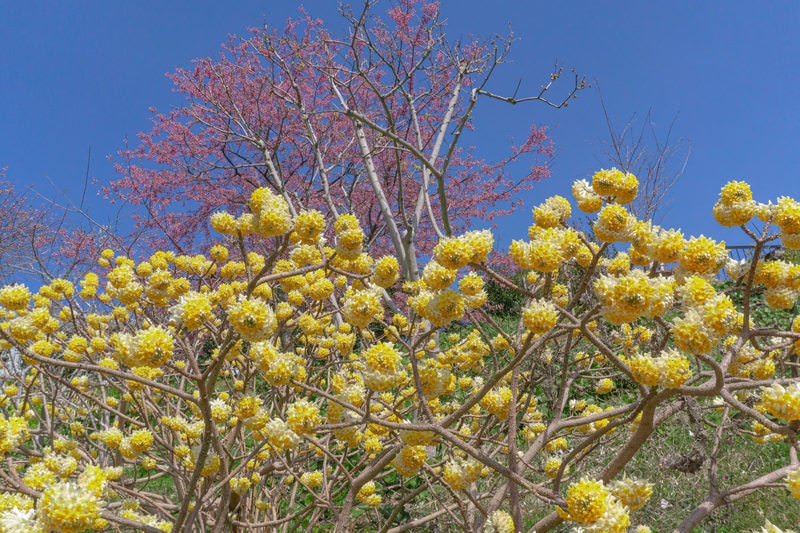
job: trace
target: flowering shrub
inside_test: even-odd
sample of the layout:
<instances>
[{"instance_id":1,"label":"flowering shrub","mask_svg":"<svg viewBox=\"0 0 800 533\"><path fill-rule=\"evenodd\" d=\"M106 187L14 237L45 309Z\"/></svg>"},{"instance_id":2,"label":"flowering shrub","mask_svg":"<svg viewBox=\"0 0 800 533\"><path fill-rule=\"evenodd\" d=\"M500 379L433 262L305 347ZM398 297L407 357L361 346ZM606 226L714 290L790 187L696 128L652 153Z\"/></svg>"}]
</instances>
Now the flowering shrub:
<instances>
[{"instance_id":1,"label":"flowering shrub","mask_svg":"<svg viewBox=\"0 0 800 533\"><path fill-rule=\"evenodd\" d=\"M74 532L122 527L146 531L260 530L333 527L342 532L361 521L382 529L422 526L444 516L464 530L510 532L532 526L543 532L565 521L583 531L648 531L636 518L654 491L651 481L628 477L625 469L658 427L690 404L702 406L703 422L714 428L714 451L729 433L740 432L761 442L788 441L784 467L728 488L712 482L709 496L678 527L687 532L716 508L783 481L796 498L800 493L798 458L800 317L785 331L762 327L753 318L752 297L763 291L770 306L789 309L800 295L800 265L762 259L763 246L780 238L786 248L800 247L800 203L784 196L775 204L756 204L746 183L725 185L713 214L724 225L740 225L756 246L751 262L727 260L724 244L636 220L625 207L636 196L637 178L613 169L572 186L578 209L597 213L593 238L568 226L572 208L567 199L555 196L535 208L527 240L513 241L509 254L522 272L517 285L485 264L495 244L490 231L473 231L440 240L423 271L402 280L396 257L373 257L359 221L347 213L331 221L315 210L292 214L282 196L257 188L245 213L215 213L210 222L225 238L204 255L186 256L162 250L139 262L106 249L99 259L100 270L74 283L58 278L34 292L19 284L0 288L0 346L4 359L0 422L0 451L5 463L0 480L0 530ZM487 279L526 298L516 330L506 332L484 309ZM537 500L550 510L523 522L522 508ZM722 293L712 281L724 268L736 283ZM600 450L610 459L601 469L589 459Z\"/></svg>"}]
</instances>

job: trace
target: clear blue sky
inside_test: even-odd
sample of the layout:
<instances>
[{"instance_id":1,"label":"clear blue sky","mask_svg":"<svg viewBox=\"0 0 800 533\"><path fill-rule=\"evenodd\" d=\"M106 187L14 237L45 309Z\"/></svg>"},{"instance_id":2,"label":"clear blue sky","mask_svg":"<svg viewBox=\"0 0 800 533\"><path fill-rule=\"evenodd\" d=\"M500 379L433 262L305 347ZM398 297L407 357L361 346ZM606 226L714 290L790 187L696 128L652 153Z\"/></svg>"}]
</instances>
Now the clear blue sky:
<instances>
[{"instance_id":1,"label":"clear blue sky","mask_svg":"<svg viewBox=\"0 0 800 533\"><path fill-rule=\"evenodd\" d=\"M520 41L492 87L497 92L512 92L519 79L533 88L545 79L555 60L566 67L573 67L600 85L612 116L622 124L635 112L641 117L651 108L656 130L663 133L675 117L674 135L691 141L692 155L684 176L671 195L664 222L693 234L706 233L734 244L745 242L744 236L716 226L710 212L720 186L730 179L749 179L759 201L785 194L800 196L800 42L796 34L800 21L800 2L578 1L568 3L527 0L444 0L441 5L451 36L504 32L509 20ZM247 27L264 23L279 25L296 12L297 3L273 0L239 0L232 2L197 0L74 1L0 1L0 167L8 166L8 178L23 188L31 185L49 197L62 191L77 202L80 198L89 145L92 149L91 175L102 185L115 176L106 156L123 147L123 139L150 128L150 105L163 112L180 101L163 74L190 65L192 58L216 54L228 34L244 34ZM570 183L603 166L602 145L608 137L597 92L588 89L566 110L554 111L538 104L510 109L488 101L477 116L477 133L470 141L489 158L513 136L521 137L531 120L519 120L520 113L549 128L557 149L552 178L531 193L528 207L554 193L568 195ZM311 0L303 3L311 13L339 26L335 1ZM102 201L92 195L91 210L99 219L110 216ZM530 211L526 208L515 220L528 225Z\"/></svg>"}]
</instances>

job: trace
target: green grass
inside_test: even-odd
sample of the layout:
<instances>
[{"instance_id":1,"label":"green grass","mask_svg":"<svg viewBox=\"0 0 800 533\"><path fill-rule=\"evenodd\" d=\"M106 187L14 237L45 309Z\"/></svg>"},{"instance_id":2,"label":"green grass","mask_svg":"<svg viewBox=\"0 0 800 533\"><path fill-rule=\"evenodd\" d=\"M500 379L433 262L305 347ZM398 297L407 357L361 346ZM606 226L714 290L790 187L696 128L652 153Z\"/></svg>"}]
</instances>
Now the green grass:
<instances>
[{"instance_id":1,"label":"green grass","mask_svg":"<svg viewBox=\"0 0 800 533\"><path fill-rule=\"evenodd\" d=\"M661 466L662 459L667 455L688 453L696 441L690 432L692 426L685 412L680 412L657 429L625 469L626 473L632 477L647 479L654 484L653 496L643 509L632 514L632 525L647 524L655 531L671 531L709 494L708 459L696 473L685 473ZM694 530L699 533L716 533L760 530L767 519L782 529L800 529L800 504L783 485L778 485L762 489L732 503L718 508ZM759 444L733 428L728 428L719 449L717 463L718 488L724 491L788 464L788 445L784 443ZM604 448L607 452L596 450L581 471L590 475L600 471L629 434L626 428L610 436ZM553 509L531 498L525 504L525 528L529 528ZM622 387L613 394L617 398L607 397L593 399L602 405L608 402L618 405L629 402L629 391ZM512 315L494 317L505 331L514 331L518 319ZM447 518L437 522L436 531L458 531L457 527L449 527ZM772 321L785 325L787 311L773 311ZM706 426L710 441L706 446L707 453L711 451L714 428ZM720 415L705 412L706 419L718 422ZM565 524L559 531L569 531ZM466 330L454 329L463 335Z\"/></svg>"},{"instance_id":2,"label":"green grass","mask_svg":"<svg viewBox=\"0 0 800 533\"><path fill-rule=\"evenodd\" d=\"M653 495L648 505L634 514L636 523L646 523L655 531L670 531L701 502L709 491L708 460L694 474L661 467L662 458L669 454L688 453L696 441L690 433L691 425L683 412L659 428L625 470L632 477L648 478L655 485ZM760 530L766 519L783 528L796 528L800 523L800 503L792 497L786 488L780 486L760 490L729 505L719 508L703 521L695 531L714 533ZM784 443L758 444L748 436L732 433L720 444L717 462L717 477L720 490L729 489L787 464L788 460L788 445ZM711 451L711 441L705 449Z\"/></svg>"}]
</instances>

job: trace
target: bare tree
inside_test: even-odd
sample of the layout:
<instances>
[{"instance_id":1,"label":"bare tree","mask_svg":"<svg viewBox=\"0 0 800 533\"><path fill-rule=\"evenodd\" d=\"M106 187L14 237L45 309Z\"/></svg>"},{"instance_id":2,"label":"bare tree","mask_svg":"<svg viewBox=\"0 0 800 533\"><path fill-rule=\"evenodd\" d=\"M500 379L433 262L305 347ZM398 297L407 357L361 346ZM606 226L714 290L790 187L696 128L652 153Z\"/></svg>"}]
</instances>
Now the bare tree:
<instances>
[{"instance_id":1,"label":"bare tree","mask_svg":"<svg viewBox=\"0 0 800 533\"><path fill-rule=\"evenodd\" d=\"M20 191L12 184L4 179L6 169L0 169L0 236L0 283L5 283L11 281L19 275L27 275L39 272L37 257L37 252L43 243L48 241L49 227L45 210L33 206L28 195Z\"/></svg>"},{"instance_id":2,"label":"bare tree","mask_svg":"<svg viewBox=\"0 0 800 533\"><path fill-rule=\"evenodd\" d=\"M647 112L639 124L634 113L621 129L615 125L602 96L598 89L602 107L609 133L609 139L605 147L605 155L610 162L621 170L635 174L639 179L639 194L630 208L634 215L643 220L655 220L658 213L663 209L667 195L683 174L688 163L692 150L691 143L685 138L674 139L673 130L677 116L670 123L665 133L659 133L652 119L651 109Z\"/></svg>"}]
</instances>

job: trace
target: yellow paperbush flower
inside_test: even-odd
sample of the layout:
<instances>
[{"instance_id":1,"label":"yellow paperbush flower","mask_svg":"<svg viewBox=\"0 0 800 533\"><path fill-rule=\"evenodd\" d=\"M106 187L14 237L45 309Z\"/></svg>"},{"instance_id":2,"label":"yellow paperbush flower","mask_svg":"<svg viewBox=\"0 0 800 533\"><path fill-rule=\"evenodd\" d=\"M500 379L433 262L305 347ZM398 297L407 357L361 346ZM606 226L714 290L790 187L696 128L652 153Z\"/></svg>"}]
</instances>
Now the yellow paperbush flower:
<instances>
[{"instance_id":1,"label":"yellow paperbush flower","mask_svg":"<svg viewBox=\"0 0 800 533\"><path fill-rule=\"evenodd\" d=\"M597 382L594 389L596 394L600 395L604 395L610 393L615 389L615 385L613 380L609 378L604 378Z\"/></svg>"},{"instance_id":2,"label":"yellow paperbush flower","mask_svg":"<svg viewBox=\"0 0 800 533\"><path fill-rule=\"evenodd\" d=\"M228 318L232 328L246 340L254 342L263 340L270 336L276 329L276 319L274 311L266 302L256 297L250 298L240 295L236 301L228 307Z\"/></svg>"},{"instance_id":3,"label":"yellow paperbush flower","mask_svg":"<svg viewBox=\"0 0 800 533\"><path fill-rule=\"evenodd\" d=\"M383 317L383 307L378 293L370 290L362 290L360 291L355 291L346 296L342 310L343 317L351 325L361 328L366 328L373 321Z\"/></svg>"},{"instance_id":4,"label":"yellow paperbush flower","mask_svg":"<svg viewBox=\"0 0 800 533\"><path fill-rule=\"evenodd\" d=\"M145 429L133 431L130 437L130 446L138 453L143 453L150 449L154 441L154 436L149 430Z\"/></svg>"},{"instance_id":5,"label":"yellow paperbush flower","mask_svg":"<svg viewBox=\"0 0 800 533\"><path fill-rule=\"evenodd\" d=\"M466 239L459 237L445 237L434 247L433 256L435 263L442 266L443 268L455 271L466 266L472 258L473 252L469 243Z\"/></svg>"},{"instance_id":6,"label":"yellow paperbush flower","mask_svg":"<svg viewBox=\"0 0 800 533\"><path fill-rule=\"evenodd\" d=\"M664 351L657 357L653 357L648 353L636 354L626 360L634 379L641 384L649 386L660 386L666 388L677 388L692 376L689 360L677 350L671 348Z\"/></svg>"},{"instance_id":7,"label":"yellow paperbush flower","mask_svg":"<svg viewBox=\"0 0 800 533\"><path fill-rule=\"evenodd\" d=\"M724 241L718 242L701 235L700 237L693 237L686 241L682 252L678 259L680 266L690 273L703 274L711 274L715 273L725 266L727 258L727 252Z\"/></svg>"},{"instance_id":8,"label":"yellow paperbush flower","mask_svg":"<svg viewBox=\"0 0 800 533\"><path fill-rule=\"evenodd\" d=\"M28 288L21 284L14 284L12 285L7 285L0 288L0 305L11 311L20 311L27 308L30 304L31 294Z\"/></svg>"},{"instance_id":9,"label":"yellow paperbush flower","mask_svg":"<svg viewBox=\"0 0 800 533\"><path fill-rule=\"evenodd\" d=\"M318 471L306 472L301 475L300 480L306 486L311 489L315 489L322 485L323 481L323 472L316 470Z\"/></svg>"},{"instance_id":10,"label":"yellow paperbush flower","mask_svg":"<svg viewBox=\"0 0 800 533\"><path fill-rule=\"evenodd\" d=\"M628 242L632 236L636 221L634 217L628 212L626 208L618 204L608 204L600 210L596 221L593 226L594 234L600 241L609 243L620 242Z\"/></svg>"},{"instance_id":11,"label":"yellow paperbush flower","mask_svg":"<svg viewBox=\"0 0 800 533\"><path fill-rule=\"evenodd\" d=\"M542 299L538 299L532 301L529 305L524 308L522 312L522 322L527 330L536 335L541 335L551 330L556 324L559 317L558 311L553 303L547 300Z\"/></svg>"},{"instance_id":12,"label":"yellow paperbush flower","mask_svg":"<svg viewBox=\"0 0 800 533\"><path fill-rule=\"evenodd\" d=\"M496 510L488 515L484 528L484 533L514 533L516 530L513 518L506 511L500 510Z\"/></svg>"},{"instance_id":13,"label":"yellow paperbush flower","mask_svg":"<svg viewBox=\"0 0 800 533\"><path fill-rule=\"evenodd\" d=\"M584 477L568 486L566 498L567 508L566 513L560 506L555 509L563 519L577 522L584 525L592 524L601 518L611 503L611 494L601 481Z\"/></svg>"},{"instance_id":14,"label":"yellow paperbush flower","mask_svg":"<svg viewBox=\"0 0 800 533\"><path fill-rule=\"evenodd\" d=\"M316 210L304 210L299 212L295 220L294 228L294 232L303 244L316 244L325 228L325 218L323 214Z\"/></svg>"},{"instance_id":15,"label":"yellow paperbush flower","mask_svg":"<svg viewBox=\"0 0 800 533\"><path fill-rule=\"evenodd\" d=\"M713 213L716 220L722 225L727 227L740 226L748 223L756 213L757 204L752 198L752 193L748 184L744 182L731 181L721 188L720 197L713 209Z\"/></svg>"},{"instance_id":16,"label":"yellow paperbush flower","mask_svg":"<svg viewBox=\"0 0 800 533\"><path fill-rule=\"evenodd\" d=\"M761 404L768 413L778 418L791 422L796 420L800 420L800 384L793 383L785 387L779 384L775 383L770 386L762 388L761 393Z\"/></svg>"},{"instance_id":17,"label":"yellow paperbush flower","mask_svg":"<svg viewBox=\"0 0 800 533\"><path fill-rule=\"evenodd\" d=\"M603 204L603 200L601 196L595 192L595 191L588 181L584 180L576 180L573 184L571 190L574 197L580 210L586 213L593 213L599 211Z\"/></svg>"},{"instance_id":18,"label":"yellow paperbush flower","mask_svg":"<svg viewBox=\"0 0 800 533\"><path fill-rule=\"evenodd\" d=\"M790 197L779 197L773 213L773 221L780 229L783 234L796 234L800 233L800 202Z\"/></svg>"},{"instance_id":19,"label":"yellow paperbush flower","mask_svg":"<svg viewBox=\"0 0 800 533\"><path fill-rule=\"evenodd\" d=\"M401 476L408 477L414 476L421 468L427 459L427 454L425 446L404 446L391 463Z\"/></svg>"},{"instance_id":20,"label":"yellow paperbush flower","mask_svg":"<svg viewBox=\"0 0 800 533\"><path fill-rule=\"evenodd\" d=\"M380 495L376 493L376 483L373 481L367 481L359 490L356 495L357 499L363 504L374 507L380 505L382 499Z\"/></svg>"},{"instance_id":21,"label":"yellow paperbush flower","mask_svg":"<svg viewBox=\"0 0 800 533\"><path fill-rule=\"evenodd\" d=\"M790 471L787 475L787 485L792 495L795 499L800 500L800 468Z\"/></svg>"},{"instance_id":22,"label":"yellow paperbush flower","mask_svg":"<svg viewBox=\"0 0 800 533\"><path fill-rule=\"evenodd\" d=\"M293 431L300 435L309 434L313 434L315 429L320 425L321 421L319 408L307 400L301 399L288 406L286 422Z\"/></svg>"},{"instance_id":23,"label":"yellow paperbush flower","mask_svg":"<svg viewBox=\"0 0 800 533\"><path fill-rule=\"evenodd\" d=\"M465 490L474 482L479 478L482 469L482 465L476 461L471 459L463 460L465 459L456 458L447 462L444 467L442 473L443 478L447 484L455 490Z\"/></svg>"},{"instance_id":24,"label":"yellow paperbush flower","mask_svg":"<svg viewBox=\"0 0 800 533\"><path fill-rule=\"evenodd\" d=\"M37 516L46 531L57 531L65 533L79 533L88 529L94 529L95 522L99 519L103 504L95 495L82 489L76 484L72 482L55 482L44 489L37 503Z\"/></svg>"},{"instance_id":25,"label":"yellow paperbush flower","mask_svg":"<svg viewBox=\"0 0 800 533\"><path fill-rule=\"evenodd\" d=\"M258 188L251 193L250 202L250 207L253 214L252 221L252 231L263 237L267 238L284 235L292 230L293 222L289 207L285 200L281 197L274 194L267 188Z\"/></svg>"},{"instance_id":26,"label":"yellow paperbush flower","mask_svg":"<svg viewBox=\"0 0 800 533\"><path fill-rule=\"evenodd\" d=\"M363 375L364 377L364 384L369 388L375 391L380 392L386 391L398 385L405 374L400 370L401 354L391 343L383 342L372 346L363 352L361 355L366 365Z\"/></svg>"},{"instance_id":27,"label":"yellow paperbush flower","mask_svg":"<svg viewBox=\"0 0 800 533\"><path fill-rule=\"evenodd\" d=\"M377 285L383 288L387 288L393 285L398 281L400 274L399 264L396 258L392 256L383 256L375 262L375 269L372 280Z\"/></svg>"},{"instance_id":28,"label":"yellow paperbush flower","mask_svg":"<svg viewBox=\"0 0 800 533\"><path fill-rule=\"evenodd\" d=\"M620 324L634 321L642 316L652 318L660 316L672 306L675 281L669 278L650 278L643 271L636 269L618 277L603 275L594 283L594 289L602 306L601 312L605 318L614 324Z\"/></svg>"},{"instance_id":29,"label":"yellow paperbush flower","mask_svg":"<svg viewBox=\"0 0 800 533\"><path fill-rule=\"evenodd\" d=\"M208 294L191 291L180 297L178 303L171 308L172 317L180 324L188 330L193 330L202 326L204 322L213 318L213 305Z\"/></svg>"},{"instance_id":30,"label":"yellow paperbush flower","mask_svg":"<svg viewBox=\"0 0 800 533\"><path fill-rule=\"evenodd\" d=\"M493 248L494 242L494 236L490 230L473 230L464 234L461 238L466 240L472 251L472 256L469 263L479 263L483 262L487 259Z\"/></svg>"},{"instance_id":31,"label":"yellow paperbush flower","mask_svg":"<svg viewBox=\"0 0 800 533\"><path fill-rule=\"evenodd\" d=\"M436 261L429 261L423 269L422 279L427 287L432 290L438 290L445 289L452 285L456 279L456 270L448 268Z\"/></svg>"},{"instance_id":32,"label":"yellow paperbush flower","mask_svg":"<svg viewBox=\"0 0 800 533\"><path fill-rule=\"evenodd\" d=\"M620 479L616 480L609 484L609 490L626 506L632 511L636 511L642 508L649 500L653 492L653 484L643 480L634 479L624 476Z\"/></svg>"},{"instance_id":33,"label":"yellow paperbush flower","mask_svg":"<svg viewBox=\"0 0 800 533\"><path fill-rule=\"evenodd\" d=\"M502 387L490 390L480 401L481 406L499 419L503 420L507 418L509 413L512 397L512 392L510 388L506 387Z\"/></svg>"},{"instance_id":34,"label":"yellow paperbush flower","mask_svg":"<svg viewBox=\"0 0 800 533\"><path fill-rule=\"evenodd\" d=\"M547 199L541 204L535 207L533 211L533 217L536 224L544 228L549 228L558 226L566 222L569 218L571 214L571 207L568 200L560 196L556 195Z\"/></svg>"},{"instance_id":35,"label":"yellow paperbush flower","mask_svg":"<svg viewBox=\"0 0 800 533\"><path fill-rule=\"evenodd\" d=\"M435 327L445 327L453 321L461 319L464 316L466 304L464 297L456 291L448 289L435 293L420 314L429 320Z\"/></svg>"},{"instance_id":36,"label":"yellow paperbush flower","mask_svg":"<svg viewBox=\"0 0 800 533\"><path fill-rule=\"evenodd\" d=\"M556 455L551 456L547 457L544 463L544 473L548 478L555 479L557 476L562 464L562 458ZM565 472L569 470L568 467Z\"/></svg>"},{"instance_id":37,"label":"yellow paperbush flower","mask_svg":"<svg viewBox=\"0 0 800 533\"><path fill-rule=\"evenodd\" d=\"M165 364L172 357L174 350L174 340L172 334L167 330L158 325L138 332L133 336L130 356L136 366L145 366L153 368L157 368Z\"/></svg>"},{"instance_id":38,"label":"yellow paperbush flower","mask_svg":"<svg viewBox=\"0 0 800 533\"><path fill-rule=\"evenodd\" d=\"M638 193L638 179L632 173L625 173L615 168L609 170L603 169L595 173L592 178L592 188L597 195L604 197L611 197L612 200L620 204L627 204L633 201Z\"/></svg>"}]
</instances>

